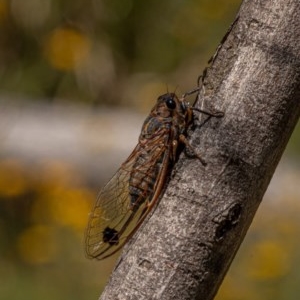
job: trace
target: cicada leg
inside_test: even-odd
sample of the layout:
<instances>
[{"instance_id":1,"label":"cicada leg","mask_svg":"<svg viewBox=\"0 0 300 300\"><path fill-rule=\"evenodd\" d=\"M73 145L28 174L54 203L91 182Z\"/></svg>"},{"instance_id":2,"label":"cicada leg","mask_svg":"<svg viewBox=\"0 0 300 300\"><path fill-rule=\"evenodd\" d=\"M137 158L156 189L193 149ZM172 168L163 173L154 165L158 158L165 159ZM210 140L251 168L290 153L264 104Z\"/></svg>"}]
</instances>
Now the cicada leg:
<instances>
[{"instance_id":1,"label":"cicada leg","mask_svg":"<svg viewBox=\"0 0 300 300\"><path fill-rule=\"evenodd\" d=\"M208 115L209 117L213 117L220 118L224 116L224 112L220 111L206 111L198 108L192 107L189 108L192 109L194 111L195 111Z\"/></svg>"},{"instance_id":2,"label":"cicada leg","mask_svg":"<svg viewBox=\"0 0 300 300\"><path fill-rule=\"evenodd\" d=\"M224 116L224 112L220 111L208 111L193 107L189 107L189 109L202 113L211 117L213 117L220 118ZM181 99L183 99L183 100L188 96L200 91L201 88L199 87L197 88L192 90L182 95Z\"/></svg>"}]
</instances>

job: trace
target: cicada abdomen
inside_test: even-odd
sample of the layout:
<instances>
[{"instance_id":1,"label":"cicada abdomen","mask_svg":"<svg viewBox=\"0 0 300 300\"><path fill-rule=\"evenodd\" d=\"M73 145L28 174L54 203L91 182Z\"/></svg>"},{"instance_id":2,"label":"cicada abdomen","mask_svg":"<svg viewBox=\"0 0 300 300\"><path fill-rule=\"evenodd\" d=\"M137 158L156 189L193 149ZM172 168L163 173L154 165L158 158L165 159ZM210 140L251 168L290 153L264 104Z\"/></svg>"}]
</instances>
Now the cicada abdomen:
<instances>
[{"instance_id":1,"label":"cicada abdomen","mask_svg":"<svg viewBox=\"0 0 300 300\"><path fill-rule=\"evenodd\" d=\"M185 137L187 129L192 121L192 110L185 101L184 96L180 101L174 93L167 93L158 97L157 102L144 122L137 145L131 154L101 191L97 199L89 218L85 239L87 256L90 258L103 259L113 254L121 248L137 229L157 201L165 184L167 175L174 163L177 155L178 144L183 143L188 144Z\"/></svg>"}]
</instances>

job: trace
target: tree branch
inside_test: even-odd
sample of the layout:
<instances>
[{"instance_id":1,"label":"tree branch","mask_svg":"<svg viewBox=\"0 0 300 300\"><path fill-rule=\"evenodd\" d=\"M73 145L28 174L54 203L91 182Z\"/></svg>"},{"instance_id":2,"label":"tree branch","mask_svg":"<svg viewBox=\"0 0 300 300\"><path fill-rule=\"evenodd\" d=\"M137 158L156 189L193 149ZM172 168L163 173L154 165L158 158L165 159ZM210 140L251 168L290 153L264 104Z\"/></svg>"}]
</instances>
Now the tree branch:
<instances>
[{"instance_id":1,"label":"tree branch","mask_svg":"<svg viewBox=\"0 0 300 300\"><path fill-rule=\"evenodd\" d=\"M238 18L215 55L203 81L204 86L198 98L197 106L224 111L225 115L222 119L211 118L205 123L206 116L201 116L200 124L192 135L191 142L202 155L207 163L206 167L194 159L189 159L183 153L172 174L172 178L155 212L138 232L126 248L101 298L107 300L114 299L213 299L248 229L300 114L300 4L299 0L247 0L242 3Z\"/></svg>"}]
</instances>

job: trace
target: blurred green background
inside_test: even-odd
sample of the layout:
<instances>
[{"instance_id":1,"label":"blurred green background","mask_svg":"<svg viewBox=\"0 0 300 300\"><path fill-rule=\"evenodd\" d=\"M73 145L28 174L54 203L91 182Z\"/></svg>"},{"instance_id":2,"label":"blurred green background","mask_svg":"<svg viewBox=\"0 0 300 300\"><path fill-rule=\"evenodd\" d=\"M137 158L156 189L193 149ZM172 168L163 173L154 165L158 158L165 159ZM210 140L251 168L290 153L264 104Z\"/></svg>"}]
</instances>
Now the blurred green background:
<instances>
[{"instance_id":1,"label":"blurred green background","mask_svg":"<svg viewBox=\"0 0 300 300\"><path fill-rule=\"evenodd\" d=\"M167 0L163 1L111 0L10 0L0 0L0 248L0 299L79 299L97 299L113 267L116 256L101 262L89 261L84 257L83 234L89 211L99 189L131 151L136 142L142 122L159 94L176 88L179 93L195 88L197 80L233 20L240 4L239 0ZM300 291L300 256L297 250L300 246L299 235L300 228L299 141L296 130L251 228L217 296L217 300L278 299L296 299Z\"/></svg>"}]
</instances>

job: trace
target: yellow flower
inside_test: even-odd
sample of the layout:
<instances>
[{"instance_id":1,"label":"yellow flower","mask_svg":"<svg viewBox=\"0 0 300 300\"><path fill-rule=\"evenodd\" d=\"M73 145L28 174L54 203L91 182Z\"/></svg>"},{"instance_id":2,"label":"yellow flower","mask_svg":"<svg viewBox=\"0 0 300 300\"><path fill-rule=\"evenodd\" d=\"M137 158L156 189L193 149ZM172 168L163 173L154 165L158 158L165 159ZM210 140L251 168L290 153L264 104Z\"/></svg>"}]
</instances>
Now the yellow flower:
<instances>
[{"instance_id":1,"label":"yellow flower","mask_svg":"<svg viewBox=\"0 0 300 300\"><path fill-rule=\"evenodd\" d=\"M55 233L53 228L49 226L40 225L36 225L29 228L23 231L18 240L17 245L20 257L22 258L24 262L34 264L48 263L54 260L57 253L57 240L55 237Z\"/></svg>"},{"instance_id":2,"label":"yellow flower","mask_svg":"<svg viewBox=\"0 0 300 300\"><path fill-rule=\"evenodd\" d=\"M83 35L80 31L74 29L68 28L58 28L51 33L46 40L44 49L45 57L54 68L65 71L73 70L81 63L86 59L90 51L90 41L87 36Z\"/></svg>"}]
</instances>

